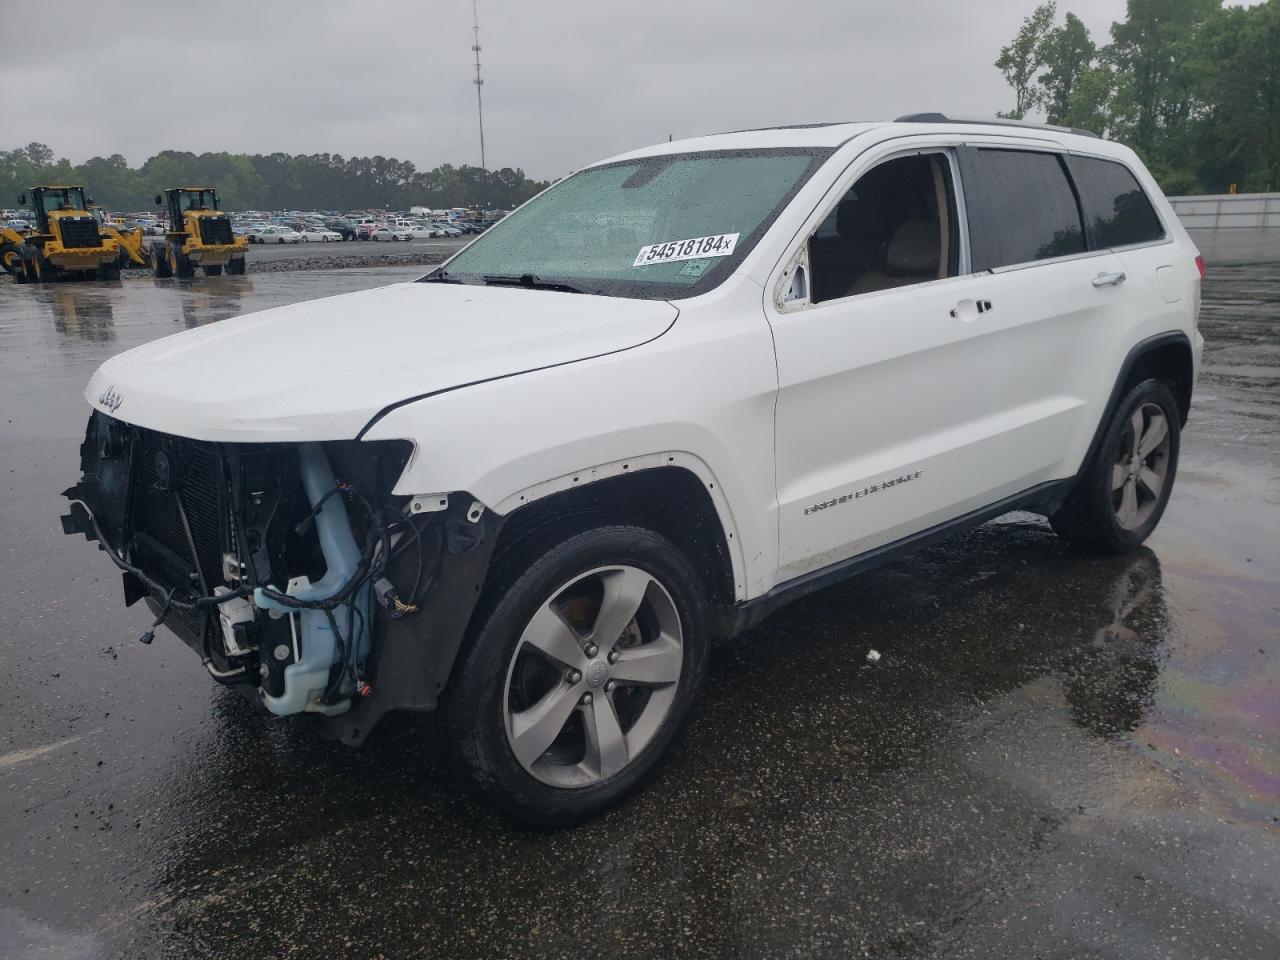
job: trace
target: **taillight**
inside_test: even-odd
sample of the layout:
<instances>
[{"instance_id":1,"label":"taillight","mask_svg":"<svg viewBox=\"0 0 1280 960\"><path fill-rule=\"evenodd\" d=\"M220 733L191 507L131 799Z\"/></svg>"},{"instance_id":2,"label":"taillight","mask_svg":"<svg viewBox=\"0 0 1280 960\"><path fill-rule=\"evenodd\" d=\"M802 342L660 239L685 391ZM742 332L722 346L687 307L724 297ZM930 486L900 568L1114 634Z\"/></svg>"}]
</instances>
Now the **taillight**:
<instances>
[{"instance_id":1,"label":"taillight","mask_svg":"<svg viewBox=\"0 0 1280 960\"><path fill-rule=\"evenodd\" d=\"M1206 268L1203 256L1198 254L1195 259L1195 263L1199 272L1200 278L1203 282L1206 276Z\"/></svg>"}]
</instances>

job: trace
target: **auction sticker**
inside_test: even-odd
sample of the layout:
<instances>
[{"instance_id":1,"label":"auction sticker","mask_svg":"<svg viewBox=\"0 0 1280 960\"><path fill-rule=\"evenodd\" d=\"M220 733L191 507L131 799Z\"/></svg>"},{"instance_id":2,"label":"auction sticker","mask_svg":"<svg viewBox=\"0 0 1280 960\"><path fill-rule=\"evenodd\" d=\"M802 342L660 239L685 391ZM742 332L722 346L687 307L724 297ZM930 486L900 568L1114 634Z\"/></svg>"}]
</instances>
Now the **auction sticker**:
<instances>
[{"instance_id":1,"label":"auction sticker","mask_svg":"<svg viewBox=\"0 0 1280 960\"><path fill-rule=\"evenodd\" d=\"M731 255L741 234L733 233L701 237L648 245L641 248L633 264L634 267L709 257L721 257Z\"/></svg>"}]
</instances>

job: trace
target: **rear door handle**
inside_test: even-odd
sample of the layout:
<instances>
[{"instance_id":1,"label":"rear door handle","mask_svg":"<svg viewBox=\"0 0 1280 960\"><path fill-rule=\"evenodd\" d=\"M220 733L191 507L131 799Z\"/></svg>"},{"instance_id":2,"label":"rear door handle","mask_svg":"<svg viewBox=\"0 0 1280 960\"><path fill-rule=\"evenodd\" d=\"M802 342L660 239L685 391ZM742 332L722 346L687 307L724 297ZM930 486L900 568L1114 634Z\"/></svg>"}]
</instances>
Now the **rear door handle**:
<instances>
[{"instance_id":1,"label":"rear door handle","mask_svg":"<svg viewBox=\"0 0 1280 960\"><path fill-rule=\"evenodd\" d=\"M1095 287L1112 286L1120 284L1126 280L1126 274L1123 272L1102 272L1093 277L1092 284Z\"/></svg>"}]
</instances>

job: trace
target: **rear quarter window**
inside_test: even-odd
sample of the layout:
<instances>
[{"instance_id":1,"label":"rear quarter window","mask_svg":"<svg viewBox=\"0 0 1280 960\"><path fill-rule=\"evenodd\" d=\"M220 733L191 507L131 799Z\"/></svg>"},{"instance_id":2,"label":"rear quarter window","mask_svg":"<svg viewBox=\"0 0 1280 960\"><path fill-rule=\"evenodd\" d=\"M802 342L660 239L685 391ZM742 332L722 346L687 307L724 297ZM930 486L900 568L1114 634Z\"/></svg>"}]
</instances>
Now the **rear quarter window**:
<instances>
[{"instance_id":1,"label":"rear quarter window","mask_svg":"<svg viewBox=\"0 0 1280 960\"><path fill-rule=\"evenodd\" d=\"M1083 252L1087 247L1078 204L1060 157L1056 153L1004 149L962 148L959 152L969 228L973 271L980 271Z\"/></svg>"},{"instance_id":2,"label":"rear quarter window","mask_svg":"<svg viewBox=\"0 0 1280 960\"><path fill-rule=\"evenodd\" d=\"M1090 157L1068 156L1067 163L1078 192L1090 233L1091 247L1107 248L1158 241L1165 237L1164 229L1147 195L1131 171L1122 163Z\"/></svg>"}]
</instances>

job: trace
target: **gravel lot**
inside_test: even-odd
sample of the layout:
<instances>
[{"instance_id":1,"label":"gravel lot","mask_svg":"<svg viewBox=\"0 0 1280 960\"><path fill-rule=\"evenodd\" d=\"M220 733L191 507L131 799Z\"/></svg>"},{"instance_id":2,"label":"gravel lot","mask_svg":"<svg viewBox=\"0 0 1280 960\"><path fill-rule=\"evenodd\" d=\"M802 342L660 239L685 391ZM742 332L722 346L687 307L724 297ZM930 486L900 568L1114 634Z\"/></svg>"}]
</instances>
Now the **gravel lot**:
<instances>
[{"instance_id":1,"label":"gravel lot","mask_svg":"<svg viewBox=\"0 0 1280 960\"><path fill-rule=\"evenodd\" d=\"M635 801L580 829L548 833L515 829L476 807L450 783L419 718L394 718L359 752L321 741L300 724L270 720L211 682L176 638L136 644L150 617L121 603L119 575L81 539L61 536L59 491L73 483L87 409L79 395L91 370L108 355L180 329L248 311L416 277L413 266L267 273L278 251L254 246L249 276L22 288L0 280L0 554L6 572L0 644L0 956L28 958L717 957L1277 958L1280 954L1280 353L1280 267L1214 267L1205 289L1206 357L1172 504L1147 550L1128 558L1099 559L1064 547L1038 519L1016 514L796 604L714 655L712 675L688 739L665 777ZM332 244L324 256L382 256L382 244ZM283 248L278 257L308 259L311 249Z\"/></svg>"}]
</instances>

